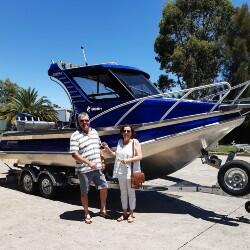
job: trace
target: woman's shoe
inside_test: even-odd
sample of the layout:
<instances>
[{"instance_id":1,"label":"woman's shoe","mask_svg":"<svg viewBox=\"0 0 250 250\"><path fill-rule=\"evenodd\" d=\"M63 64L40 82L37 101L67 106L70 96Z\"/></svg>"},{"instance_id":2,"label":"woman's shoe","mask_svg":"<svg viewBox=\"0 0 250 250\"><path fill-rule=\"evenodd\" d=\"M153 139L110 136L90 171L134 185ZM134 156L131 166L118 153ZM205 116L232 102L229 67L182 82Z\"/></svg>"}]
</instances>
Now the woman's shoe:
<instances>
[{"instance_id":1,"label":"woman's shoe","mask_svg":"<svg viewBox=\"0 0 250 250\"><path fill-rule=\"evenodd\" d=\"M127 219L127 216L123 215L122 215L116 220L119 222L123 221Z\"/></svg>"},{"instance_id":2,"label":"woman's shoe","mask_svg":"<svg viewBox=\"0 0 250 250\"><path fill-rule=\"evenodd\" d=\"M129 224L130 223L134 222L134 219L135 217L131 215L130 214L127 220Z\"/></svg>"}]
</instances>

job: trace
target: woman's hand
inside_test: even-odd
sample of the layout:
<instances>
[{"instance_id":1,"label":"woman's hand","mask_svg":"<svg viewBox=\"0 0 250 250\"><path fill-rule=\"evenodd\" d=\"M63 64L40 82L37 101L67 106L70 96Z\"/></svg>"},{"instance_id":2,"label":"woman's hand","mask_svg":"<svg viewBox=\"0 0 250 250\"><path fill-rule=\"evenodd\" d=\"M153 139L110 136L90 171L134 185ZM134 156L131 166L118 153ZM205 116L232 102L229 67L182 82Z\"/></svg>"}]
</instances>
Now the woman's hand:
<instances>
[{"instance_id":1,"label":"woman's hand","mask_svg":"<svg viewBox=\"0 0 250 250\"><path fill-rule=\"evenodd\" d=\"M130 158L126 158L126 159L121 160L121 163L126 164L132 162Z\"/></svg>"}]
</instances>

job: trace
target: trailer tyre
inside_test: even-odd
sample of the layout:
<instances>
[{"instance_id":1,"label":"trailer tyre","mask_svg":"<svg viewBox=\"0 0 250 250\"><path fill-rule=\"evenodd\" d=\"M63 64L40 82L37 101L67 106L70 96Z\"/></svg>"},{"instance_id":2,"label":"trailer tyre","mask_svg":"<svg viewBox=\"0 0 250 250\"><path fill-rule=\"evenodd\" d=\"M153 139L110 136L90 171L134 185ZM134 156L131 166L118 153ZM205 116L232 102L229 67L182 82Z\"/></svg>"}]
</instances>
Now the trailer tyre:
<instances>
[{"instance_id":1,"label":"trailer tyre","mask_svg":"<svg viewBox=\"0 0 250 250\"><path fill-rule=\"evenodd\" d=\"M242 196L246 195L250 193L250 164L247 162L239 160L233 160L231 161L226 163L219 169L218 176L218 182L222 190L226 193L233 196Z\"/></svg>"},{"instance_id":2,"label":"trailer tyre","mask_svg":"<svg viewBox=\"0 0 250 250\"><path fill-rule=\"evenodd\" d=\"M39 179L38 185L39 183L39 189L41 196L48 199L52 199L55 195L56 191L56 188L53 183L50 176L46 175L42 175Z\"/></svg>"},{"instance_id":3,"label":"trailer tyre","mask_svg":"<svg viewBox=\"0 0 250 250\"><path fill-rule=\"evenodd\" d=\"M22 189L25 193L32 194L34 194L36 190L36 183L35 183L33 178L31 174L28 172L24 172L22 175L21 179L21 183Z\"/></svg>"},{"instance_id":4,"label":"trailer tyre","mask_svg":"<svg viewBox=\"0 0 250 250\"><path fill-rule=\"evenodd\" d=\"M245 209L249 214L250 212L250 201L247 201L245 204Z\"/></svg>"}]
</instances>

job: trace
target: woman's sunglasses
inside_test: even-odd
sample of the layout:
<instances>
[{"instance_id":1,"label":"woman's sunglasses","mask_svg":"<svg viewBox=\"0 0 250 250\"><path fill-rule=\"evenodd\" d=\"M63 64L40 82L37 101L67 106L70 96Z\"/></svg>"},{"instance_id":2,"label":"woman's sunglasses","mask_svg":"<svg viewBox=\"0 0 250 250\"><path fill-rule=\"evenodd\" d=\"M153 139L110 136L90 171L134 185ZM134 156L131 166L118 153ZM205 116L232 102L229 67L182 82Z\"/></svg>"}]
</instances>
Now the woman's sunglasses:
<instances>
[{"instance_id":1,"label":"woman's sunglasses","mask_svg":"<svg viewBox=\"0 0 250 250\"><path fill-rule=\"evenodd\" d=\"M124 130L121 132L126 133L131 133L131 130Z\"/></svg>"}]
</instances>

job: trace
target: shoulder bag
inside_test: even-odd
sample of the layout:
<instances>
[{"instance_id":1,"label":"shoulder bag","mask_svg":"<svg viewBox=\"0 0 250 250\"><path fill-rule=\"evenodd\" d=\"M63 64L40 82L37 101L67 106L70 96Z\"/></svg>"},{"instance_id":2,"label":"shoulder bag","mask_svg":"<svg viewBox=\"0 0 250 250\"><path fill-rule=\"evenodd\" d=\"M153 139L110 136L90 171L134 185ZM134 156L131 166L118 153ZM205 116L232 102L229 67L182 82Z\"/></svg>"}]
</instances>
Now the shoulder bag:
<instances>
[{"instance_id":1,"label":"shoulder bag","mask_svg":"<svg viewBox=\"0 0 250 250\"><path fill-rule=\"evenodd\" d=\"M133 171L133 167L134 163L132 161L131 164L131 188L138 189L142 187L142 184L145 180L145 174L142 172L135 172ZM132 158L134 155L134 141L133 139L132 146Z\"/></svg>"}]
</instances>

